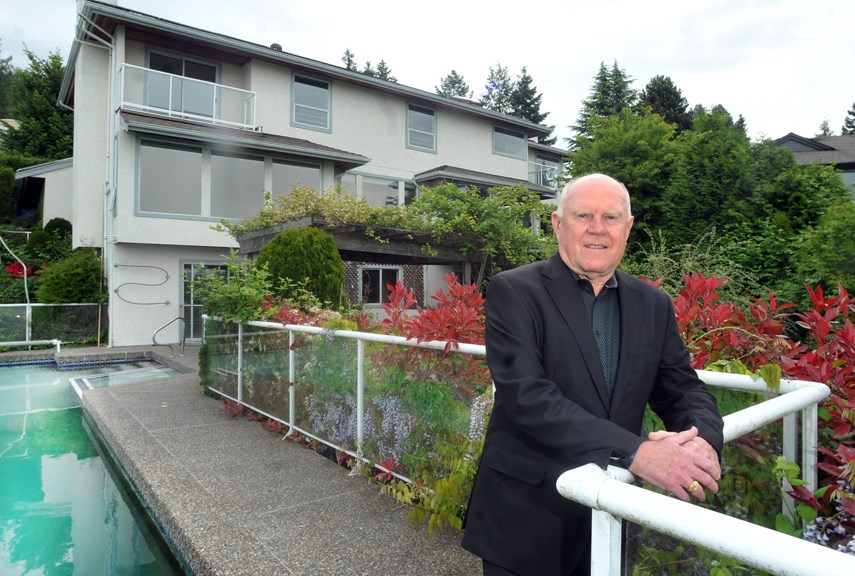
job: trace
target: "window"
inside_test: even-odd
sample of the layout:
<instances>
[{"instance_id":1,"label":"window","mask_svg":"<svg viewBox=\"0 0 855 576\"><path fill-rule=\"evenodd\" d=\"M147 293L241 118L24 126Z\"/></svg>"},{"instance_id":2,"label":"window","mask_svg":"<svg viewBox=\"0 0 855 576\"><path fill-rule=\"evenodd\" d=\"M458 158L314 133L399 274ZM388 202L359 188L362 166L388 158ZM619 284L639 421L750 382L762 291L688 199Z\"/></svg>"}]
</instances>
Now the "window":
<instances>
[{"instance_id":1,"label":"window","mask_svg":"<svg viewBox=\"0 0 855 576\"><path fill-rule=\"evenodd\" d=\"M301 76L294 76L292 89L293 95L292 124L317 129L330 130L330 84L324 81Z\"/></svg>"},{"instance_id":2,"label":"window","mask_svg":"<svg viewBox=\"0 0 855 576\"><path fill-rule=\"evenodd\" d=\"M187 215L201 215L202 165L202 148L142 141L140 147L139 176L139 209L144 212Z\"/></svg>"},{"instance_id":3,"label":"window","mask_svg":"<svg viewBox=\"0 0 855 576\"><path fill-rule=\"evenodd\" d=\"M138 211L145 214L162 214L167 216L221 219L241 219L256 215L264 204L265 183L272 182L273 195L289 194L296 183L320 190L321 164L257 155L221 151L205 146L158 141L141 138L139 142Z\"/></svg>"},{"instance_id":4,"label":"window","mask_svg":"<svg viewBox=\"0 0 855 576\"><path fill-rule=\"evenodd\" d=\"M526 147L524 134L500 127L494 126L493 133L493 153L496 154L522 159L526 159Z\"/></svg>"},{"instance_id":5,"label":"window","mask_svg":"<svg viewBox=\"0 0 855 576\"><path fill-rule=\"evenodd\" d=\"M225 155L218 152L211 152L211 197L210 216L221 218L244 218L256 215L262 206L264 198L263 194L265 169L263 157Z\"/></svg>"},{"instance_id":6,"label":"window","mask_svg":"<svg viewBox=\"0 0 855 576\"><path fill-rule=\"evenodd\" d=\"M321 190L321 179L320 166L316 164L306 164L276 159L274 159L272 166L272 193L273 197L284 196L290 195L295 186L305 186L313 188L317 190Z\"/></svg>"},{"instance_id":7,"label":"window","mask_svg":"<svg viewBox=\"0 0 855 576\"><path fill-rule=\"evenodd\" d=\"M399 194L398 190L399 186L398 181L366 176L362 176L361 196L369 205L377 207L398 205Z\"/></svg>"},{"instance_id":8,"label":"window","mask_svg":"<svg viewBox=\"0 0 855 576\"><path fill-rule=\"evenodd\" d=\"M407 146L411 148L430 151L436 151L436 128L435 111L427 108L410 104L407 113Z\"/></svg>"},{"instance_id":9,"label":"window","mask_svg":"<svg viewBox=\"0 0 855 576\"><path fill-rule=\"evenodd\" d=\"M365 305L378 305L389 302L389 292L388 285L394 285L398 282L400 275L400 269L395 267L362 267L360 271L360 289L361 303Z\"/></svg>"},{"instance_id":10,"label":"window","mask_svg":"<svg viewBox=\"0 0 855 576\"><path fill-rule=\"evenodd\" d=\"M203 303L196 297L192 282L203 275L215 273L227 275L228 271L227 266L219 264L214 265L196 262L196 263L183 263L183 287L182 316L184 320L185 339L201 339L203 334Z\"/></svg>"},{"instance_id":11,"label":"window","mask_svg":"<svg viewBox=\"0 0 855 576\"><path fill-rule=\"evenodd\" d=\"M177 56L151 52L149 56L149 69L183 77L183 79L172 79L168 76L152 74L148 75L147 88L147 105L198 116L213 117L215 112L215 84L217 77L217 69L216 65L196 61Z\"/></svg>"}]
</instances>

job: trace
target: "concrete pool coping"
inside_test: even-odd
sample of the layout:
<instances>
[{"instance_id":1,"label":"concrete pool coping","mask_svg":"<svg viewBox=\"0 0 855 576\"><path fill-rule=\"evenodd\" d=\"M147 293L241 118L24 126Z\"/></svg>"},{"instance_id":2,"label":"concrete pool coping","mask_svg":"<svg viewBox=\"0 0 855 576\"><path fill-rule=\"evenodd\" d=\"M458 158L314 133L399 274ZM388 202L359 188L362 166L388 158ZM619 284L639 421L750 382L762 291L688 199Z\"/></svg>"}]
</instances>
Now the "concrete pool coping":
<instances>
[{"instance_id":1,"label":"concrete pool coping","mask_svg":"<svg viewBox=\"0 0 855 576\"><path fill-rule=\"evenodd\" d=\"M58 364L151 357L184 373L180 376L83 391L83 408L91 424L118 463L159 526L188 574L199 575L330 576L373 574L401 576L458 576L482 574L480 560L460 548L460 533L440 529L428 540L425 525L414 526L407 521L408 508L380 493L378 487L321 456L264 429L257 422L226 416L219 401L201 394L198 376L198 347L188 346L182 355L171 356L167 347L146 347L66 349L59 352L7 352L0 359L52 357Z\"/></svg>"}]
</instances>

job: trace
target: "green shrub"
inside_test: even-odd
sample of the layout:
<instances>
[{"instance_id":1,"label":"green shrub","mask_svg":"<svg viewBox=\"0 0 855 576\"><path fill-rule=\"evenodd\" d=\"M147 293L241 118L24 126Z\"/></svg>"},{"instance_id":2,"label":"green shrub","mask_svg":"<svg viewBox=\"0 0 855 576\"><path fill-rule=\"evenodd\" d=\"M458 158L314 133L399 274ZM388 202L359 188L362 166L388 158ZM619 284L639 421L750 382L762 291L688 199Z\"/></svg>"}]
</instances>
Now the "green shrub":
<instances>
[{"instance_id":1,"label":"green shrub","mask_svg":"<svg viewBox=\"0 0 855 576\"><path fill-rule=\"evenodd\" d=\"M27 252L32 257L42 254L48 247L52 239L51 235L47 232L38 228L30 234L27 244Z\"/></svg>"},{"instance_id":2,"label":"green shrub","mask_svg":"<svg viewBox=\"0 0 855 576\"><path fill-rule=\"evenodd\" d=\"M72 232L72 224L64 218L56 217L47 222L44 227L44 231L52 236L55 236L64 239L70 237Z\"/></svg>"},{"instance_id":3,"label":"green shrub","mask_svg":"<svg viewBox=\"0 0 855 576\"><path fill-rule=\"evenodd\" d=\"M36 293L38 301L42 303L83 303L98 302L101 297L101 290L102 276L101 263L92 250L86 249L78 249L67 258L43 268L40 275L40 281Z\"/></svg>"},{"instance_id":4,"label":"green shrub","mask_svg":"<svg viewBox=\"0 0 855 576\"><path fill-rule=\"evenodd\" d=\"M15 187L15 172L11 167L3 166L0 169L0 221L12 221L15 216L15 197L14 193Z\"/></svg>"},{"instance_id":5,"label":"green shrub","mask_svg":"<svg viewBox=\"0 0 855 576\"><path fill-rule=\"evenodd\" d=\"M344 265L332 236L319 228L307 227L286 230L280 233L263 248L258 257L258 265L262 267L266 266L274 281L280 284L274 287L275 295L286 300L297 295L291 293L294 286L303 286L311 291L320 301L329 303L335 307L339 306L344 277Z\"/></svg>"}]
</instances>

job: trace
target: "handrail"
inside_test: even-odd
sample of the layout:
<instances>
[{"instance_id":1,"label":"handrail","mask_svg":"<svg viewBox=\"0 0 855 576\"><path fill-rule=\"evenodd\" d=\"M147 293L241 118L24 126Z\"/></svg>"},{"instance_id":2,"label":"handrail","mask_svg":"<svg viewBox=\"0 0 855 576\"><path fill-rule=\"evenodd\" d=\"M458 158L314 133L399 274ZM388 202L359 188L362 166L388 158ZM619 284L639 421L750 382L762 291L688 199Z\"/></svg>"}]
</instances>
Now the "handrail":
<instances>
[{"instance_id":1,"label":"handrail","mask_svg":"<svg viewBox=\"0 0 855 576\"><path fill-rule=\"evenodd\" d=\"M855 557L723 514L633 485L616 480L595 464L588 464L563 473L557 481L558 490L565 497L601 512L627 519L635 523L698 545L773 574L800 576L827 574L855 574ZM606 554L597 554L597 537L603 535L602 519L594 512L591 575L620 575L620 546L616 558ZM615 524L618 531L621 523L607 518L606 522ZM611 533L612 542L620 540Z\"/></svg>"},{"instance_id":2,"label":"handrail","mask_svg":"<svg viewBox=\"0 0 855 576\"><path fill-rule=\"evenodd\" d=\"M180 342L181 348L180 356L184 356L185 334L185 330L186 320L181 316L177 316L156 330L155 331L152 336L152 341L154 346L168 346L170 349L170 357L174 357L174 347L170 344L162 344L157 342L156 337L159 332L179 320L182 322Z\"/></svg>"},{"instance_id":3,"label":"handrail","mask_svg":"<svg viewBox=\"0 0 855 576\"><path fill-rule=\"evenodd\" d=\"M36 340L14 341L0 341L0 347L13 347L22 346L45 345L51 345L55 347L58 354L61 350L61 341L57 339L52 339L48 340Z\"/></svg>"}]
</instances>

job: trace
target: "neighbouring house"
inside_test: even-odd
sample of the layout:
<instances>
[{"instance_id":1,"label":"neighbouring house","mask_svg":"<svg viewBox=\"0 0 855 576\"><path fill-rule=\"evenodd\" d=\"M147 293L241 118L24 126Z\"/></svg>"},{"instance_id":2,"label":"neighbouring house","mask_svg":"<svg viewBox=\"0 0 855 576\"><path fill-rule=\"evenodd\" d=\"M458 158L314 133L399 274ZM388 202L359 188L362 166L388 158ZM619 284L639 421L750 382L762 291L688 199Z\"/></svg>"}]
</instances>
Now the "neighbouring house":
<instances>
[{"instance_id":1,"label":"neighbouring house","mask_svg":"<svg viewBox=\"0 0 855 576\"><path fill-rule=\"evenodd\" d=\"M67 158L16 170L15 174L16 182L15 193L16 215L24 215L36 212L41 205L43 224L55 218L61 218L72 221L72 200L73 158Z\"/></svg>"},{"instance_id":2,"label":"neighbouring house","mask_svg":"<svg viewBox=\"0 0 855 576\"><path fill-rule=\"evenodd\" d=\"M793 133L788 134L775 140L775 144L786 148L793 152L796 162L801 165L812 164L833 165L840 172L844 182L850 187L855 186L855 135L827 136L819 136L811 138L803 137Z\"/></svg>"},{"instance_id":3,"label":"neighbouring house","mask_svg":"<svg viewBox=\"0 0 855 576\"><path fill-rule=\"evenodd\" d=\"M110 346L149 344L155 332L169 324L157 342L178 342L182 325L189 340L201 337L201 308L187 280L203 266L220 266L237 242L212 226L224 219L241 219L256 214L268 193L279 197L300 183L324 191L336 186L374 205L406 204L424 186L444 182L490 186L524 183L545 198L554 198L564 151L536 143L537 137L549 135L552 128L487 110L469 101L445 97L289 53L276 44L266 46L170 21L105 2L79 0L75 37L60 94L60 103L74 110L73 188L71 206L74 245L101 249L109 288ZM363 282L385 283L403 279L424 296L439 287L442 275L462 265L449 260L435 266L419 260L348 261L350 289L361 304L378 307L383 297L378 290L364 290ZM236 17L248 17L235 7Z\"/></svg>"}]
</instances>

